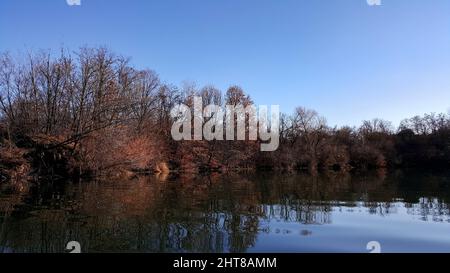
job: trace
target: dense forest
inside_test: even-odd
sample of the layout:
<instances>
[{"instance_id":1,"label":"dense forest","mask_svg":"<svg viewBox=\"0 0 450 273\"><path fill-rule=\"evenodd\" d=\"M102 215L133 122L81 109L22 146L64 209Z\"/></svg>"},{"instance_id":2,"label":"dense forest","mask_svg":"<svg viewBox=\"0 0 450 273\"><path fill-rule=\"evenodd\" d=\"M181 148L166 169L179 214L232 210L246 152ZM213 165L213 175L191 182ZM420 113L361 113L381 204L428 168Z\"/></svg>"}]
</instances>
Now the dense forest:
<instances>
[{"instance_id":1,"label":"dense forest","mask_svg":"<svg viewBox=\"0 0 450 273\"><path fill-rule=\"evenodd\" d=\"M450 113L442 114L431 113L406 119L396 129L388 121L377 119L364 121L360 127L330 127L316 111L300 107L290 114L282 114L280 122L280 145L278 150L273 152L260 152L258 141L174 141L171 136L172 118L169 111L180 102L191 106L193 96L201 96L205 104L232 105L248 105L254 102L239 86L231 86L224 93L213 86L197 87L193 84L186 84L180 87L162 82L154 71L137 69L132 66L129 59L115 54L104 48L83 48L73 53L63 50L57 53L47 51L15 57L7 53L0 54L0 175L1 181L50 175L65 176L132 174L136 172L221 172L243 169L265 169L285 171L297 171L304 170L313 173L330 170L344 172L357 169L398 168L403 167L448 168L450 164Z\"/></svg>"}]
</instances>

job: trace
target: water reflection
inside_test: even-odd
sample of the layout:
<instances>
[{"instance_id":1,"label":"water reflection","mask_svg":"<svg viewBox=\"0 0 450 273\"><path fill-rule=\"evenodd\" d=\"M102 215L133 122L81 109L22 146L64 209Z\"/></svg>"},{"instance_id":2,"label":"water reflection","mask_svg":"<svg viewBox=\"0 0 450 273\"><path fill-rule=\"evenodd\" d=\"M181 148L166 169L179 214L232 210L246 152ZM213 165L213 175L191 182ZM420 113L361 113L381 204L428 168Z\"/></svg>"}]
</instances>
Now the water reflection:
<instances>
[{"instance_id":1,"label":"water reflection","mask_svg":"<svg viewBox=\"0 0 450 273\"><path fill-rule=\"evenodd\" d=\"M0 191L0 252L63 252L67 241L80 241L84 252L243 252L250 251L265 252L338 251L365 252L365 242L375 239L382 240L389 251L450 251L449 225L450 175L406 173L363 175L326 175L319 177L300 175L280 175L261 173L254 174L201 177L142 177L125 181L110 180L73 182L42 182L30 187L3 185Z\"/></svg>"}]
</instances>

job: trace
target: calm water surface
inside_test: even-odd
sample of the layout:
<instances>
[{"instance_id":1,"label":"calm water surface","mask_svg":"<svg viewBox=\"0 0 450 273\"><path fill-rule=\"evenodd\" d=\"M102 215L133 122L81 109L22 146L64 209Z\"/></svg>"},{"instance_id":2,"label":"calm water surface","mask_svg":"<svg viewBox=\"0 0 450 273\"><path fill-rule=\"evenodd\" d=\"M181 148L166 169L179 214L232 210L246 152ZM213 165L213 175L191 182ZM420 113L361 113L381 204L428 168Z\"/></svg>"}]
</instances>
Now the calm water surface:
<instances>
[{"instance_id":1,"label":"calm water surface","mask_svg":"<svg viewBox=\"0 0 450 273\"><path fill-rule=\"evenodd\" d=\"M0 185L0 252L64 252L67 241L80 241L83 252L368 252L365 245L370 241L379 241L383 252L450 252L450 174L433 174L398 172L391 174L380 173L371 175L332 175L317 177L302 175L278 175L265 173L240 175L227 175L197 178L193 177L144 177L128 180L114 180L67 182L42 182L33 186L18 183Z\"/></svg>"}]
</instances>

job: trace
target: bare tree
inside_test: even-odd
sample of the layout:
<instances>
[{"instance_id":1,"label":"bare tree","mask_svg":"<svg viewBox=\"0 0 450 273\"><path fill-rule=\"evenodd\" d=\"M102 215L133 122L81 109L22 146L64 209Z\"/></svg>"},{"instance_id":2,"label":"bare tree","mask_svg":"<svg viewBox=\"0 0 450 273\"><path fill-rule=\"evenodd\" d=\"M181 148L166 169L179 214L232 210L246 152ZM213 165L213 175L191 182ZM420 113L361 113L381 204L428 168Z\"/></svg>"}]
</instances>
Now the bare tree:
<instances>
[{"instance_id":1,"label":"bare tree","mask_svg":"<svg viewBox=\"0 0 450 273\"><path fill-rule=\"evenodd\" d=\"M302 107L298 107L295 111L293 118L292 125L293 136L294 134L296 141L300 140L301 149L300 150L301 153L305 153L309 162L309 168L311 172L316 172L318 168L318 161L320 156L321 148L325 145L326 137L326 133L327 127L325 118L321 117L316 111L308 109Z\"/></svg>"}]
</instances>

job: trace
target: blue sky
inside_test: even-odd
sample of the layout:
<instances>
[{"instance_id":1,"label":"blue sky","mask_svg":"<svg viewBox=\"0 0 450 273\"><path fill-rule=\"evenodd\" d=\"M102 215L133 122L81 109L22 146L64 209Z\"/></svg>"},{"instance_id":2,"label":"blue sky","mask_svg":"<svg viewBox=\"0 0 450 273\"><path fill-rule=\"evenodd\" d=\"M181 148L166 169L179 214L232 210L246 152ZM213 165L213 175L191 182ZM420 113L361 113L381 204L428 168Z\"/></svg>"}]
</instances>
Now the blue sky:
<instances>
[{"instance_id":1,"label":"blue sky","mask_svg":"<svg viewBox=\"0 0 450 273\"><path fill-rule=\"evenodd\" d=\"M25 52L30 50L68 48L75 50L82 46L107 46L115 52L132 58L132 63L138 67L155 69L164 82L180 85L185 81L194 81L199 85L212 84L223 90L233 84L241 85L254 99L257 104L279 104L283 112L292 112L297 105L313 108L326 117L330 125L359 125L362 120L378 117L390 120L396 125L403 118L427 112L446 112L450 107L450 0L382 0L382 6L368 6L365 0L112 0L81 0L81 6L68 6L65 0L1 0L0 5L0 51Z\"/></svg>"}]
</instances>

